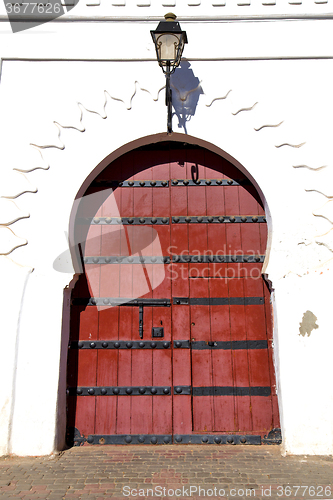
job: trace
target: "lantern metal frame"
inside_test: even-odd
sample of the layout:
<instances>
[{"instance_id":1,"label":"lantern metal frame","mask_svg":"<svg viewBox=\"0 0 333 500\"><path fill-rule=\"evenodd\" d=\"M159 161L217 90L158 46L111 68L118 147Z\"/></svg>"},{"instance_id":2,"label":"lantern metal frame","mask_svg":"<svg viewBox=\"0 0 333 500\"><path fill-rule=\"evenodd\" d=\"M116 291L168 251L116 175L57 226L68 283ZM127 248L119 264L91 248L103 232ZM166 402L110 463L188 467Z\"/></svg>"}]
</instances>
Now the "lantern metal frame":
<instances>
[{"instance_id":1,"label":"lantern metal frame","mask_svg":"<svg viewBox=\"0 0 333 500\"><path fill-rule=\"evenodd\" d=\"M164 16L165 20L160 22L156 29L151 31L151 34L155 47L158 63L166 77L166 90L165 103L167 107L167 132L172 134L172 92L170 84L170 77L180 63L185 44L188 43L186 31L181 30L179 23L176 21L176 17L174 13L169 13ZM172 59L164 59L161 57L162 49L162 43L161 39L163 35L173 35L178 42L174 42L174 47L175 57Z\"/></svg>"}]
</instances>

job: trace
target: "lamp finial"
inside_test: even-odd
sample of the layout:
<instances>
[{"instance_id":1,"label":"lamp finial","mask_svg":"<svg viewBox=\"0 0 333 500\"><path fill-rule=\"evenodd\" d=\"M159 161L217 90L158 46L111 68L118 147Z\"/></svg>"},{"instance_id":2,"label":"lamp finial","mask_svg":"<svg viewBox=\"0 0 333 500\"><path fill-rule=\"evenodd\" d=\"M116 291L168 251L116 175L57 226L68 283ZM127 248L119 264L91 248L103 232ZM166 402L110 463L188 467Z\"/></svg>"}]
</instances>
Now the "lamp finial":
<instances>
[{"instance_id":1,"label":"lamp finial","mask_svg":"<svg viewBox=\"0 0 333 500\"><path fill-rule=\"evenodd\" d=\"M168 13L164 15L164 17L167 22L171 22L176 20L177 16L173 13Z\"/></svg>"}]
</instances>

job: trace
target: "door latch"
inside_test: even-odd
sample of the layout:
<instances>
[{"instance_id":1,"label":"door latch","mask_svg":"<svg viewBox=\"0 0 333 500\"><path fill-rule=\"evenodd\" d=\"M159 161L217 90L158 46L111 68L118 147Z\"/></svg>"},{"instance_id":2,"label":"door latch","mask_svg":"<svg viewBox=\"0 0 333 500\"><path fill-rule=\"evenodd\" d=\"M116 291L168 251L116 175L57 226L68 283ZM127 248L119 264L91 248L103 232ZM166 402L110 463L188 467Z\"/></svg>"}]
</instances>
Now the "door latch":
<instances>
[{"instance_id":1,"label":"door latch","mask_svg":"<svg viewBox=\"0 0 333 500\"><path fill-rule=\"evenodd\" d=\"M164 337L164 328L162 327L153 327L152 330L152 338L160 338Z\"/></svg>"}]
</instances>

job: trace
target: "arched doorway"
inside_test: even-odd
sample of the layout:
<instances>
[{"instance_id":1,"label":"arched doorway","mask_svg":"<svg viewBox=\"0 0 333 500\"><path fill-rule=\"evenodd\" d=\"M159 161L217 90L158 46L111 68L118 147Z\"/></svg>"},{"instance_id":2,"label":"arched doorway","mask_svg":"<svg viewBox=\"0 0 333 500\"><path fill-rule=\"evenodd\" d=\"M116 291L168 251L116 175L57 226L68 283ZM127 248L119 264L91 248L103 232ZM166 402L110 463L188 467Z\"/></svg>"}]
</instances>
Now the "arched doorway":
<instances>
[{"instance_id":1,"label":"arched doorway","mask_svg":"<svg viewBox=\"0 0 333 500\"><path fill-rule=\"evenodd\" d=\"M136 149L120 157L103 170L89 187L78 210L75 225L75 239L80 242L84 271L73 292L67 382L68 434L75 444L137 444L202 443L259 444L278 432L279 418L272 353L272 331L270 294L261 272L267 241L267 228L264 210L255 188L237 168L220 156L199 146L166 141Z\"/></svg>"}]
</instances>

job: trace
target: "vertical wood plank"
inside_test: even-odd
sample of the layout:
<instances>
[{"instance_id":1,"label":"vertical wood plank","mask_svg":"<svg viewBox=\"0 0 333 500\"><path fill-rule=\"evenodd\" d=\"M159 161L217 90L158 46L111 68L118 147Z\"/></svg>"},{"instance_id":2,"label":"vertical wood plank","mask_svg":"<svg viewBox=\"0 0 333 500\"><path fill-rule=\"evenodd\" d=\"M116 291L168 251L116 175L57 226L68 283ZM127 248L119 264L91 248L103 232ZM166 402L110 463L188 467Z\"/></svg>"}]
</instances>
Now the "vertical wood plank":
<instances>
[{"instance_id":1,"label":"vertical wood plank","mask_svg":"<svg viewBox=\"0 0 333 500\"><path fill-rule=\"evenodd\" d=\"M76 407L75 426L79 431L81 435L87 436L90 434L94 434L95 430L95 397L91 396L81 396L76 398Z\"/></svg>"}]
</instances>

